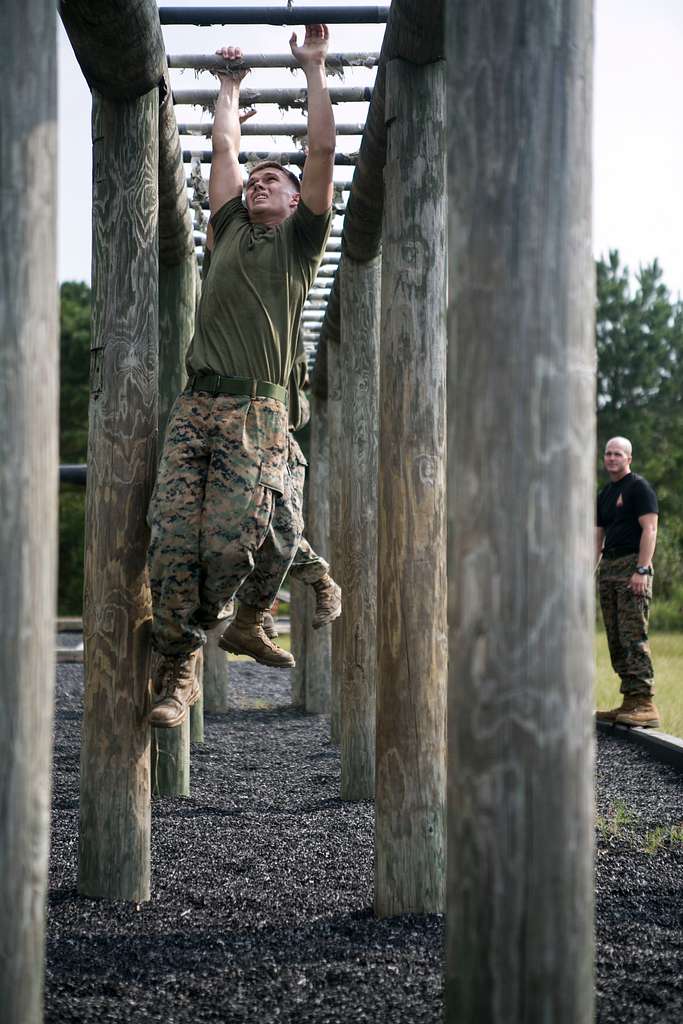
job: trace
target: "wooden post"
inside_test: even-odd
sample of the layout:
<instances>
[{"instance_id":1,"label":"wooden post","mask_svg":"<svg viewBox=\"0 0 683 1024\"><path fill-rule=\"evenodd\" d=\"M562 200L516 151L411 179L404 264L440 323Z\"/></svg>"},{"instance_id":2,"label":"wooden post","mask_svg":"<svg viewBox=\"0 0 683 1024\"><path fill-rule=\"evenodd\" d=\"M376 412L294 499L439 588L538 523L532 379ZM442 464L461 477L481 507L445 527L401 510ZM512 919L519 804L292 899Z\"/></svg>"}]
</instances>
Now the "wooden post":
<instances>
[{"instance_id":1,"label":"wooden post","mask_svg":"<svg viewBox=\"0 0 683 1024\"><path fill-rule=\"evenodd\" d=\"M49 0L32 0L3 8L0 54L6 78L0 137L3 183L0 193L0 264L2 281L0 307L0 558L3 576L2 611L0 618L0 675L2 690L0 725L0 1013L4 1024L39 1024L43 1017L44 936L49 840L56 607L56 549L58 477L58 333L56 235L57 84L55 7Z\"/></svg>"},{"instance_id":2,"label":"wooden post","mask_svg":"<svg viewBox=\"0 0 683 1024\"><path fill-rule=\"evenodd\" d=\"M150 596L145 573L147 538L146 515L156 468L158 329L157 187L158 93L155 88L137 100L116 102L93 93L93 327L86 520L84 627L86 681L81 771L79 888L87 896L140 901L149 899L150 825L149 727L146 720L149 665Z\"/></svg>"},{"instance_id":3,"label":"wooden post","mask_svg":"<svg viewBox=\"0 0 683 1024\"><path fill-rule=\"evenodd\" d=\"M305 683L306 663L306 646L310 619L307 590L307 586L290 578L288 582L290 590L290 636L291 650L296 662L295 666L291 671L291 682L292 704L299 707L305 707L306 701L305 697L306 689Z\"/></svg>"},{"instance_id":4,"label":"wooden post","mask_svg":"<svg viewBox=\"0 0 683 1024\"><path fill-rule=\"evenodd\" d=\"M324 555L330 562L332 575L344 592L344 548L347 538L346 529L342 534L341 511L341 455L343 447L341 418L342 414L340 369L339 364L340 341L328 337L327 355L328 363L328 398L327 402L329 437L328 441L329 463L329 546ZM342 629L341 617L330 625L330 737L332 743L339 744L341 737L341 690L343 670Z\"/></svg>"},{"instance_id":5,"label":"wooden post","mask_svg":"<svg viewBox=\"0 0 683 1024\"><path fill-rule=\"evenodd\" d=\"M162 123L167 145L159 147L170 166L160 178L160 218L169 233L160 238L159 284L159 441L161 449L172 404L186 383L185 356L193 334L198 276L179 145L169 90L162 106ZM196 723L202 709L196 703L182 726L172 729L153 729L151 746L152 788L155 795L190 796L190 744L191 718ZM185 218L178 215L178 191L185 204ZM173 132L175 136L178 161L174 164ZM172 172L174 166L180 174L180 184Z\"/></svg>"},{"instance_id":6,"label":"wooden post","mask_svg":"<svg viewBox=\"0 0 683 1024\"><path fill-rule=\"evenodd\" d=\"M479 0L463 0L448 25L450 285L449 334L449 783L447 1020L579 1024L593 1022L593 648L594 618L592 560L595 448L594 269L591 247L591 161L592 3L586 0L530 5L519 0L492 5L485 21Z\"/></svg>"},{"instance_id":7,"label":"wooden post","mask_svg":"<svg viewBox=\"0 0 683 1024\"><path fill-rule=\"evenodd\" d=\"M375 726L377 599L377 499L379 388L379 339L381 292L381 259L360 263L345 257L341 273L341 346L339 364L341 383L341 466L339 474L342 482L340 515L344 539L344 610L340 620L342 656L341 683L341 797L346 800L372 800L375 792Z\"/></svg>"},{"instance_id":8,"label":"wooden post","mask_svg":"<svg viewBox=\"0 0 683 1024\"><path fill-rule=\"evenodd\" d=\"M229 655L218 646L218 641L225 627L225 622L211 630L207 630L207 642L203 651L203 676L204 708L207 713L222 713L230 709L229 695L230 691L229 682Z\"/></svg>"},{"instance_id":9,"label":"wooden post","mask_svg":"<svg viewBox=\"0 0 683 1024\"><path fill-rule=\"evenodd\" d=\"M204 686L203 682L204 670L204 649L200 648L198 654L195 669L197 677L200 687L201 695L199 699L190 709L190 744L202 744L205 742L204 727Z\"/></svg>"},{"instance_id":10,"label":"wooden post","mask_svg":"<svg viewBox=\"0 0 683 1024\"><path fill-rule=\"evenodd\" d=\"M386 94L387 152L382 271L382 323L379 470L378 595L381 604L378 622L377 732L376 909L378 916L443 910L445 891L445 707L447 664L446 617L445 402L446 345L445 324L446 249L445 148L445 75L443 61L420 67L396 59L387 64Z\"/></svg>"},{"instance_id":11,"label":"wooden post","mask_svg":"<svg viewBox=\"0 0 683 1024\"><path fill-rule=\"evenodd\" d=\"M308 509L307 536L313 548L324 556L329 548L329 476L327 399L312 393L311 398L310 456L308 474ZM305 706L309 713L330 714L331 633L328 627L317 630L309 629L306 637ZM312 620L315 597L313 589L310 585L307 589L308 623Z\"/></svg>"}]
</instances>

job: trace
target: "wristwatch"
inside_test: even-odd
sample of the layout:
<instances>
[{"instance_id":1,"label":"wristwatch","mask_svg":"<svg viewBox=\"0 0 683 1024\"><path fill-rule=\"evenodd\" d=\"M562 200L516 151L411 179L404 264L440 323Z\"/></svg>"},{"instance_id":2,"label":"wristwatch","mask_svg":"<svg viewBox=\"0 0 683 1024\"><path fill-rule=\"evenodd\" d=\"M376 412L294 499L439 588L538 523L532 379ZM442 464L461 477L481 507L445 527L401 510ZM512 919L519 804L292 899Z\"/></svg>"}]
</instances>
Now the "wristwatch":
<instances>
[{"instance_id":1,"label":"wristwatch","mask_svg":"<svg viewBox=\"0 0 683 1024\"><path fill-rule=\"evenodd\" d=\"M652 567L640 566L636 566L635 572L640 575L645 575L652 576L653 572Z\"/></svg>"}]
</instances>

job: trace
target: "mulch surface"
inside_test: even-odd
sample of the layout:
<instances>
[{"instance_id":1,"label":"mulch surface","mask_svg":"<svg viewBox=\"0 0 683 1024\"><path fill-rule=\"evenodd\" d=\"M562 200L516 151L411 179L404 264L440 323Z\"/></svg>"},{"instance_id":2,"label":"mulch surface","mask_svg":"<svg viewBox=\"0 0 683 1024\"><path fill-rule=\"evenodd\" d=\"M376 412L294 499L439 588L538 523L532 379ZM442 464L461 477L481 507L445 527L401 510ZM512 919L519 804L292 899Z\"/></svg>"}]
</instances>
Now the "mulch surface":
<instances>
[{"instance_id":1,"label":"mulch surface","mask_svg":"<svg viewBox=\"0 0 683 1024\"><path fill-rule=\"evenodd\" d=\"M325 718L303 714L289 705L289 673L239 662L230 667L235 709L224 715L206 715L205 745L192 747L192 798L152 800L152 900L139 906L86 899L77 893L78 782L83 667L69 664L58 665L46 986L46 1022L117 1022L307 1024L442 1022L443 1014L443 915L409 916L377 921L372 912L374 810L371 803L349 804L339 800L339 758ZM683 1017L683 900L681 896L683 844L657 831L683 824L681 776L621 741L598 737L597 964L597 1022L681 1021ZM654 853L644 852L654 835L661 837Z\"/></svg>"}]
</instances>

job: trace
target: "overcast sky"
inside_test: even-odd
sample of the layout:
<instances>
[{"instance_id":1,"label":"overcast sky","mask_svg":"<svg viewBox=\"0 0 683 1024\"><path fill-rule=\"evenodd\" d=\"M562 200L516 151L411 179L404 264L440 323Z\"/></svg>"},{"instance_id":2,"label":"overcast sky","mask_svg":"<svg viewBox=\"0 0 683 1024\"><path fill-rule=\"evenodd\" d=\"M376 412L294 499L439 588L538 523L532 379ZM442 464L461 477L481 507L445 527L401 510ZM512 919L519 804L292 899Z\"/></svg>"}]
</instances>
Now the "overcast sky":
<instances>
[{"instance_id":1,"label":"overcast sky","mask_svg":"<svg viewBox=\"0 0 683 1024\"><path fill-rule=\"evenodd\" d=\"M674 294L683 294L683 190L681 183L683 164L683 134L680 129L680 112L683 95L683 0L595 0L596 20L594 135L594 252L599 256L616 247L632 270L658 257L664 271L664 279ZM91 242L91 180L90 95L60 22L59 37L59 280L90 280ZM225 40L241 44L245 50L286 51L290 29L270 27L258 29L165 28L164 34L169 52L211 52ZM331 26L334 50L378 49L383 27L367 25L354 28ZM181 84L188 89L195 84L194 74L186 71ZM353 111L336 108L338 119L354 120Z\"/></svg>"}]
</instances>

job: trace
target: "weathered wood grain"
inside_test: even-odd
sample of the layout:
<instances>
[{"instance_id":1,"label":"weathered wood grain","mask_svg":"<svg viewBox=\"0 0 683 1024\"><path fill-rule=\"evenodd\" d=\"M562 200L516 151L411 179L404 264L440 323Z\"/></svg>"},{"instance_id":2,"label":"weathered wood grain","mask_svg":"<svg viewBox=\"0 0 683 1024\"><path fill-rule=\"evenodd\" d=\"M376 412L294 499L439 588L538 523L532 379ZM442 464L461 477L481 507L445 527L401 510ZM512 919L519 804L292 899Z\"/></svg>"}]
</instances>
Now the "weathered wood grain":
<instances>
[{"instance_id":1,"label":"weathered wood grain","mask_svg":"<svg viewBox=\"0 0 683 1024\"><path fill-rule=\"evenodd\" d=\"M229 661L228 654L217 645L226 624L222 622L218 627L207 631L207 642L203 651L203 676L204 708L207 713L219 713L228 711L230 707L229 696L230 692Z\"/></svg>"},{"instance_id":2,"label":"weathered wood grain","mask_svg":"<svg viewBox=\"0 0 683 1024\"><path fill-rule=\"evenodd\" d=\"M205 742L204 727L204 695L203 686L204 664L204 649L200 648L198 652L195 671L200 686L201 694L200 698L192 707L190 711L190 744L202 744Z\"/></svg>"},{"instance_id":3,"label":"weathered wood grain","mask_svg":"<svg viewBox=\"0 0 683 1024\"><path fill-rule=\"evenodd\" d=\"M376 911L379 916L443 910L445 895L445 713L447 661L446 604L445 376L446 372L445 295L446 282L445 75L443 62L420 67L396 60L388 63L386 94L387 138L382 269L382 322L380 367L379 514L378 541L378 624L376 828Z\"/></svg>"},{"instance_id":4,"label":"weathered wood grain","mask_svg":"<svg viewBox=\"0 0 683 1024\"><path fill-rule=\"evenodd\" d=\"M141 901L149 898L150 822L149 729L146 718L149 671L149 629L151 608L145 568L148 533L146 518L157 461L158 278L157 221L158 94L156 89L137 100L117 103L93 94L93 321L91 361L84 610L85 690L81 778L79 888L87 896Z\"/></svg>"},{"instance_id":5,"label":"weathered wood grain","mask_svg":"<svg viewBox=\"0 0 683 1024\"><path fill-rule=\"evenodd\" d=\"M183 724L172 729L152 729L152 740L150 746L151 768L151 784L152 794L156 796L190 796L190 715Z\"/></svg>"},{"instance_id":6,"label":"weathered wood grain","mask_svg":"<svg viewBox=\"0 0 683 1024\"><path fill-rule=\"evenodd\" d=\"M306 532L309 541L315 550L325 558L329 548L329 456L327 400L311 395L310 452L307 486L308 496ZM309 629L306 636L305 706L308 713L329 714L331 706L331 639L329 626L317 630ZM306 586L306 599L309 607L307 624L312 621L315 598L313 587Z\"/></svg>"},{"instance_id":7,"label":"weathered wood grain","mask_svg":"<svg viewBox=\"0 0 683 1024\"><path fill-rule=\"evenodd\" d=\"M451 8L448 35L450 309L449 313L449 776L447 1021L455 1022L586 1024L593 1019L593 745L593 615L592 546L595 431L594 273L591 245L591 142L592 6L590 0L560 0L552 4L517 0L488 4L467 0Z\"/></svg>"},{"instance_id":8,"label":"weathered wood grain","mask_svg":"<svg viewBox=\"0 0 683 1024\"><path fill-rule=\"evenodd\" d=\"M329 513L329 547L325 555L330 564L331 575L344 591L344 549L346 541L346 529L341 526L341 463L343 443L342 429L341 384L339 368L340 346L328 337L328 435L329 480L328 491ZM330 742L339 745L341 737L341 685L343 669L342 639L341 635L342 623L339 617L329 626L331 651L330 656Z\"/></svg>"},{"instance_id":9,"label":"weathered wood grain","mask_svg":"<svg viewBox=\"0 0 683 1024\"><path fill-rule=\"evenodd\" d=\"M55 10L49 0L32 0L20 5L3 6L0 54L5 79L0 140L3 186L0 190L0 567L0 684L3 692L0 726L0 1018L7 1024L38 1024L43 1018L44 932L51 790L58 473L58 329L56 235L57 83Z\"/></svg>"},{"instance_id":10,"label":"weathered wood grain","mask_svg":"<svg viewBox=\"0 0 683 1024\"><path fill-rule=\"evenodd\" d=\"M183 263L194 256L194 235L186 185L186 177L180 140L167 67L160 85L159 136L159 257L161 266L171 266Z\"/></svg>"},{"instance_id":11,"label":"weathered wood grain","mask_svg":"<svg viewBox=\"0 0 683 1024\"><path fill-rule=\"evenodd\" d=\"M163 439L172 405L186 383L185 356L193 335L198 286L198 276L196 259L194 254L175 264L159 263L159 430L160 446Z\"/></svg>"},{"instance_id":12,"label":"weathered wood grain","mask_svg":"<svg viewBox=\"0 0 683 1024\"><path fill-rule=\"evenodd\" d=\"M157 85L163 76L166 63L165 47L161 30L156 0L99 0L95 8L91 0L59 0L59 11L79 64L90 87L109 99L131 99L145 94Z\"/></svg>"},{"instance_id":13,"label":"weathered wood grain","mask_svg":"<svg viewBox=\"0 0 683 1024\"><path fill-rule=\"evenodd\" d=\"M359 264L345 256L341 272L341 343L339 361L341 412L340 478L341 482L340 521L343 534L343 613L341 619L341 797L346 800L372 800L375 792L375 722L377 634L377 509L380 315L381 303L381 259Z\"/></svg>"}]
</instances>

